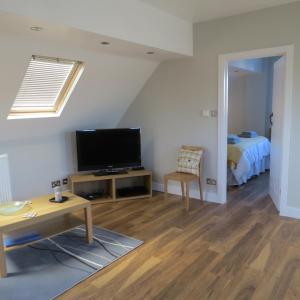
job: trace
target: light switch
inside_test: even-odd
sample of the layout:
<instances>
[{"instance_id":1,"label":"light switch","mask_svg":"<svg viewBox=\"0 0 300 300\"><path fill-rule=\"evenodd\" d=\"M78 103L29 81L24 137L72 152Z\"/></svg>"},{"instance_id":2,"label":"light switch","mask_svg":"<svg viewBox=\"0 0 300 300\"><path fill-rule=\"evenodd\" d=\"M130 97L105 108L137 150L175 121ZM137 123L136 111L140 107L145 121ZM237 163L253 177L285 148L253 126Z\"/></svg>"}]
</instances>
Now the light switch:
<instances>
[{"instance_id":1,"label":"light switch","mask_svg":"<svg viewBox=\"0 0 300 300\"><path fill-rule=\"evenodd\" d=\"M207 109L203 109L202 112L202 116L205 117L210 117L210 110Z\"/></svg>"}]
</instances>

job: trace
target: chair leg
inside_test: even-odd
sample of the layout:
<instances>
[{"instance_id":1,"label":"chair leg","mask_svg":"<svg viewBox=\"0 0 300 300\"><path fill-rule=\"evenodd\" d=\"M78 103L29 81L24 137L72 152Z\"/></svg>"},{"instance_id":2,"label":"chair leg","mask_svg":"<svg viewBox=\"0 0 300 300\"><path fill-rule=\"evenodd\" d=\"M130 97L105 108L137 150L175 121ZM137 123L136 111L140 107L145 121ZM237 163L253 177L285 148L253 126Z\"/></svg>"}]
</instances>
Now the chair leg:
<instances>
[{"instance_id":1,"label":"chair leg","mask_svg":"<svg viewBox=\"0 0 300 300\"><path fill-rule=\"evenodd\" d=\"M186 182L185 185L185 189L186 193L185 198L185 205L186 211L189 211L189 199L190 201L189 196L189 182Z\"/></svg>"},{"instance_id":2,"label":"chair leg","mask_svg":"<svg viewBox=\"0 0 300 300\"><path fill-rule=\"evenodd\" d=\"M181 181L180 184L181 182L182 199L184 200L185 199L185 195L184 182Z\"/></svg>"},{"instance_id":3,"label":"chair leg","mask_svg":"<svg viewBox=\"0 0 300 300\"><path fill-rule=\"evenodd\" d=\"M166 178L164 178L164 199L167 200L168 192L168 179Z\"/></svg>"},{"instance_id":4,"label":"chair leg","mask_svg":"<svg viewBox=\"0 0 300 300\"><path fill-rule=\"evenodd\" d=\"M202 202L203 203L204 203L203 192L202 183L200 175L199 177L199 187L200 195L200 199Z\"/></svg>"}]
</instances>

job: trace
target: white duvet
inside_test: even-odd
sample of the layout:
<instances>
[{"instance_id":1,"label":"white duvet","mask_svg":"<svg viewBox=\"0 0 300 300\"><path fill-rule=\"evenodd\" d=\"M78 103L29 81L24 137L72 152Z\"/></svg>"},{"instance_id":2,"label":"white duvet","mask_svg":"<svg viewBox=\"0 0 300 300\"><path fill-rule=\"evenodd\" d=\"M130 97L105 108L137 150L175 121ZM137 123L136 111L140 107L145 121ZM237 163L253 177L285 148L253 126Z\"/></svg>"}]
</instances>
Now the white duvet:
<instances>
[{"instance_id":1,"label":"white duvet","mask_svg":"<svg viewBox=\"0 0 300 300\"><path fill-rule=\"evenodd\" d=\"M239 162L235 169L234 166L228 167L228 176L227 180L229 185L240 185L247 182L249 179L255 175L258 175L264 172L270 168L270 161L271 143L267 138L263 138L261 141L244 150Z\"/></svg>"}]
</instances>

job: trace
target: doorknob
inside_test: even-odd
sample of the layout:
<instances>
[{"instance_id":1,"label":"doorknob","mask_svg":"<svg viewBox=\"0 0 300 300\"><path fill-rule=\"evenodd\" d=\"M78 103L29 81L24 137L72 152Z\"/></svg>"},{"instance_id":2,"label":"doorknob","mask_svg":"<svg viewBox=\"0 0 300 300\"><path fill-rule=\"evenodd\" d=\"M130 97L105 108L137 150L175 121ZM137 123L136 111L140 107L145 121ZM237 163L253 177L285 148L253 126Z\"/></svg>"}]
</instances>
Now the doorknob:
<instances>
[{"instance_id":1,"label":"doorknob","mask_svg":"<svg viewBox=\"0 0 300 300\"><path fill-rule=\"evenodd\" d=\"M273 125L273 116L274 116L273 112L272 112L269 117L269 120L272 127Z\"/></svg>"}]
</instances>

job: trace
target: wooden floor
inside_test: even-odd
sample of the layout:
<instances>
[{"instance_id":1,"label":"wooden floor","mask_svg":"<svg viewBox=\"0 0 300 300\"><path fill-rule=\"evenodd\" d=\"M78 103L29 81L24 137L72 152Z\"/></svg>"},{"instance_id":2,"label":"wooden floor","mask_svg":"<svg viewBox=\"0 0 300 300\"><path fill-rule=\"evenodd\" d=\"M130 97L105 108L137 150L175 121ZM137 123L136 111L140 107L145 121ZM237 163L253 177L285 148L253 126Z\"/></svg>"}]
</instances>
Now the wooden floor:
<instances>
[{"instance_id":1,"label":"wooden floor","mask_svg":"<svg viewBox=\"0 0 300 300\"><path fill-rule=\"evenodd\" d=\"M266 191L268 179L265 174L239 189L231 190L229 194L230 200L226 206L207 203L201 205L198 200L192 201L190 213L185 212L180 197L172 196L165 202L161 193L150 199L95 206L93 211L95 224L144 240L144 245L83 282L63 295L59 299L165 299L192 299L263 299L300 299L300 221L279 217Z\"/></svg>"}]
</instances>

